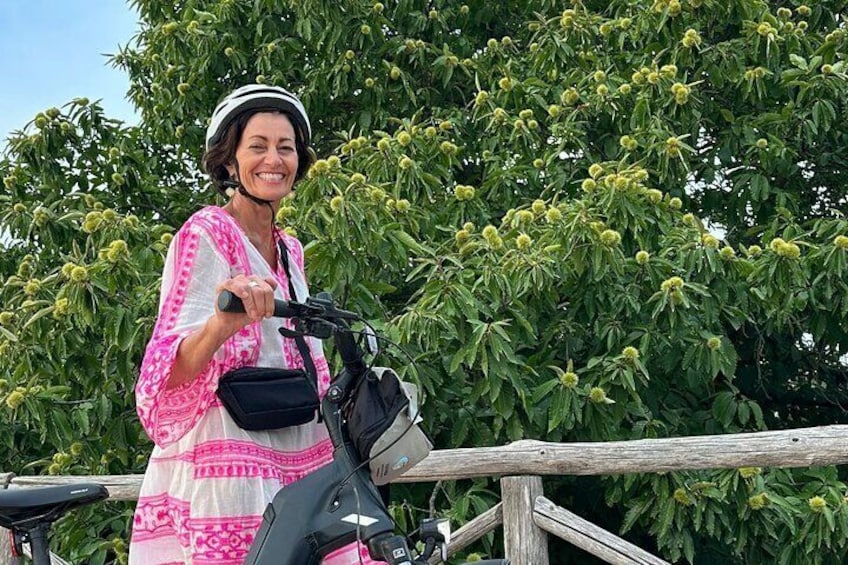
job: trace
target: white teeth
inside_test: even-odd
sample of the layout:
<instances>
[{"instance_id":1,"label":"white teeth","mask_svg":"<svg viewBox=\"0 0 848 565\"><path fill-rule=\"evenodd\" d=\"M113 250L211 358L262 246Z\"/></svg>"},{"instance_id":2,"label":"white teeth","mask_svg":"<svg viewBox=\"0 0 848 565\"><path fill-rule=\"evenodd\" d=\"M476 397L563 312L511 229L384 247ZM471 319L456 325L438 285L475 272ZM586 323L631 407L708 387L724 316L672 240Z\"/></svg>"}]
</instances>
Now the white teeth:
<instances>
[{"instance_id":1,"label":"white teeth","mask_svg":"<svg viewBox=\"0 0 848 565\"><path fill-rule=\"evenodd\" d=\"M262 180L269 181L281 181L284 177L284 175L277 173L259 173L258 175Z\"/></svg>"}]
</instances>

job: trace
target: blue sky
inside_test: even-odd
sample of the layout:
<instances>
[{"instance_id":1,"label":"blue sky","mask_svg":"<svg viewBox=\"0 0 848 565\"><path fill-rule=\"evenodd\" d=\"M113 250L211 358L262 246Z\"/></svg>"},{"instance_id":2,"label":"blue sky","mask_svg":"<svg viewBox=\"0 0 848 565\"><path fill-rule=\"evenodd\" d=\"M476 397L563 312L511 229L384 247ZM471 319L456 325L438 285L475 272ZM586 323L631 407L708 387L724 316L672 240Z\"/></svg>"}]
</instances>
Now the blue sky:
<instances>
[{"instance_id":1,"label":"blue sky","mask_svg":"<svg viewBox=\"0 0 848 565\"><path fill-rule=\"evenodd\" d=\"M0 79L4 83L0 89L0 148L10 132L22 128L39 112L51 107L60 107L74 98L84 96L94 100L100 99L107 116L136 124L137 118L131 103L124 98L130 83L125 73L108 65L105 53L112 54L130 41L138 28L137 13L123 0L0 0Z\"/></svg>"}]
</instances>

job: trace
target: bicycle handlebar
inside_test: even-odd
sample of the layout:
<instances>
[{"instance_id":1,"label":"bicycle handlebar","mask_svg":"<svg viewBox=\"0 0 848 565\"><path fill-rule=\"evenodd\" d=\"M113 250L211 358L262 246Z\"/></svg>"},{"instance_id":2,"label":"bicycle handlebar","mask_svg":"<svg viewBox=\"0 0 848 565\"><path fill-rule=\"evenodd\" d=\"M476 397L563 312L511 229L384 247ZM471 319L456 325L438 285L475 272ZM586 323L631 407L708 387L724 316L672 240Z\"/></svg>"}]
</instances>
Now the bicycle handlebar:
<instances>
[{"instance_id":1,"label":"bicycle handlebar","mask_svg":"<svg viewBox=\"0 0 848 565\"><path fill-rule=\"evenodd\" d=\"M293 318L300 317L314 317L325 318L325 309L320 306L309 303L305 304L298 302L275 299L273 317ZM242 313L245 311L243 301L229 290L224 290L219 294L217 303L220 311L231 313ZM353 313L338 311L354 316Z\"/></svg>"},{"instance_id":2,"label":"bicycle handlebar","mask_svg":"<svg viewBox=\"0 0 848 565\"><path fill-rule=\"evenodd\" d=\"M359 314L337 308L330 293L321 292L315 297L308 297L306 303L274 299L274 316L296 319L295 329L280 328L280 333L286 337L295 337L299 335L308 335L322 339L333 337L334 343L345 369L334 380L328 392L328 396L331 401L337 404L347 399L351 387L368 370L363 360L363 354L348 326L348 320L360 320ZM237 313L244 312L244 305L240 298L228 290L223 290L218 297L218 307L222 312ZM342 438L331 429L330 433L335 445Z\"/></svg>"}]
</instances>

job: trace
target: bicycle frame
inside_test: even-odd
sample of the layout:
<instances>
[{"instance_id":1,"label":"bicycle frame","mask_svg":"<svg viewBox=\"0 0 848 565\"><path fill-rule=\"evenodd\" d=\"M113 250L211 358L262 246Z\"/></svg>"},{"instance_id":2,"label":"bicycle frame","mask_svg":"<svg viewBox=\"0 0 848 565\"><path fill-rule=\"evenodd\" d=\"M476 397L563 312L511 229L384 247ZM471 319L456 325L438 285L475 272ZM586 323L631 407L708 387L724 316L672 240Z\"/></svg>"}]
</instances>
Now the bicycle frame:
<instances>
[{"instance_id":1,"label":"bicycle frame","mask_svg":"<svg viewBox=\"0 0 848 565\"><path fill-rule=\"evenodd\" d=\"M348 328L344 317L335 317L331 298L310 299L309 304L318 304L328 313L321 317L332 325L323 327L324 332L331 328L336 348L345 367L333 380L322 402L322 415L334 448L332 462L280 490L266 509L262 523L245 561L245 565L267 565L283 563L290 565L316 565L330 553L357 540L366 543L372 558L400 564L412 561L404 539L392 534L395 525L370 477L369 469L361 461L347 434L344 424L343 407L356 383L366 375L367 368L362 359L363 355ZM308 333L326 338L320 327Z\"/></svg>"},{"instance_id":2,"label":"bicycle frame","mask_svg":"<svg viewBox=\"0 0 848 565\"><path fill-rule=\"evenodd\" d=\"M387 512L366 468L357 468L359 462L349 443L343 443L335 448L332 462L280 490L264 513L263 521L245 561L245 565L267 565L283 563L290 565L316 565L328 554L359 539L367 542L394 531L394 524ZM368 544L369 551L373 558L381 557L380 545ZM325 418L328 423L332 420L325 411ZM408 550L398 557L408 557ZM331 402L325 400L324 409Z\"/></svg>"}]
</instances>

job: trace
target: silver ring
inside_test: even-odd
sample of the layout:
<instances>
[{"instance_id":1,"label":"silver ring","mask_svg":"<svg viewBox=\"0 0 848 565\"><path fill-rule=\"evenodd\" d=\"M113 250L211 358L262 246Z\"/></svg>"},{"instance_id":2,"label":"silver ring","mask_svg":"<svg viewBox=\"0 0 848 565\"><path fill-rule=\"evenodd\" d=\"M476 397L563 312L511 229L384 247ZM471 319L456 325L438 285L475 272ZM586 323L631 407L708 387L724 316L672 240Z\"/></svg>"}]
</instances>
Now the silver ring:
<instances>
[{"instance_id":1,"label":"silver ring","mask_svg":"<svg viewBox=\"0 0 848 565\"><path fill-rule=\"evenodd\" d=\"M259 283L256 281L250 281L247 286L250 288L254 288L259 286Z\"/></svg>"}]
</instances>

